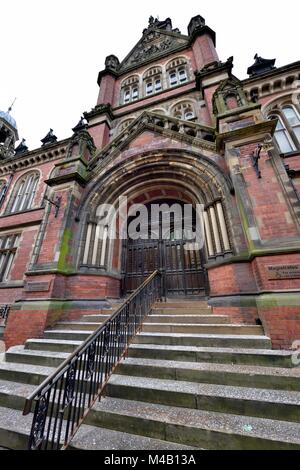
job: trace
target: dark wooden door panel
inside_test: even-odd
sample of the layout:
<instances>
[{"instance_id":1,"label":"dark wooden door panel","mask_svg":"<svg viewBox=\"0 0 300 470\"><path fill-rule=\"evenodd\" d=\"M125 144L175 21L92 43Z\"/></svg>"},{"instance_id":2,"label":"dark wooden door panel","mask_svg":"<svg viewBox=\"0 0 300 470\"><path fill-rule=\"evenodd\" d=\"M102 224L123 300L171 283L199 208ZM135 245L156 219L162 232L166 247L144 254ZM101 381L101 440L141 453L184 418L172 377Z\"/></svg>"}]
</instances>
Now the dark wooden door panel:
<instances>
[{"instance_id":1,"label":"dark wooden door panel","mask_svg":"<svg viewBox=\"0 0 300 470\"><path fill-rule=\"evenodd\" d=\"M205 295L206 291L206 277L202 262L200 249L185 249L187 242L180 240L171 241L169 240L129 240L123 247L126 251L123 269L123 281L124 293L128 293L134 290L156 269L160 269L165 275L165 279L167 295Z\"/></svg>"}]
</instances>

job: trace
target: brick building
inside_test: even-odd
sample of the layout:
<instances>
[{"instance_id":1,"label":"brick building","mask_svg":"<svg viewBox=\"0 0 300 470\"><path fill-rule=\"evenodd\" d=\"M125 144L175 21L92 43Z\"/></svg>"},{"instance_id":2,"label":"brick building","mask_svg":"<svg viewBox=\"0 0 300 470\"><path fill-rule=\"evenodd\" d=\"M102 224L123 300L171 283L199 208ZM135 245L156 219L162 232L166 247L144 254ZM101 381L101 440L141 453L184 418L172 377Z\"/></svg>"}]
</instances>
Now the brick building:
<instances>
[{"instance_id":1,"label":"brick building","mask_svg":"<svg viewBox=\"0 0 300 470\"><path fill-rule=\"evenodd\" d=\"M248 70L249 79L239 80L233 73L233 57L223 62L217 55L215 33L200 15L190 20L187 35L173 28L171 20L159 21L151 17L141 39L121 63L113 54L106 58L105 67L98 75L99 93L96 105L74 128L70 138L59 142L51 129L39 149L29 150L24 141L16 145L19 138L16 123L9 112L0 112L0 304L11 306L3 337L7 347L23 343L29 338L41 336L46 328L61 319L77 319L84 313L94 313L102 306L134 289L144 277L157 268L166 273L167 296L208 297L215 314L230 314L234 323L262 324L275 349L291 347L294 341L300 339L300 175L300 109L297 88L300 78L300 61L277 69L274 61L255 56L255 63ZM96 215L101 204L117 204L120 196L127 196L130 205L134 203L174 202L204 205L205 243L203 249L190 251L188 257L181 253L185 240L128 241L118 237L114 241L105 230L100 238Z\"/></svg>"}]
</instances>

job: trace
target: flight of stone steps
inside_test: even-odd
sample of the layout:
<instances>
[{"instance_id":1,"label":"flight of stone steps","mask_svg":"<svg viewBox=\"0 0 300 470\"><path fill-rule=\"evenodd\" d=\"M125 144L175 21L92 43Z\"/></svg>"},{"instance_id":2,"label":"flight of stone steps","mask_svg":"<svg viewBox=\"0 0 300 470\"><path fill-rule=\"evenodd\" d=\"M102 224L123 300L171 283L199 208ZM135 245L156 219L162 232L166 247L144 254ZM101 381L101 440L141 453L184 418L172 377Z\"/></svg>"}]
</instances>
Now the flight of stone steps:
<instances>
[{"instance_id":1,"label":"flight of stone steps","mask_svg":"<svg viewBox=\"0 0 300 470\"><path fill-rule=\"evenodd\" d=\"M235 449L300 449L300 368L292 368L291 351L272 351L270 339L265 336L261 326L250 325L232 325L227 315L213 315L205 301L170 301L156 304L144 323L142 330L134 339L129 349L128 357L122 361L110 379L106 389L106 395L92 409L70 444L70 449L134 450ZM0 447L16 449L26 448L32 415L22 416L21 411L26 397L112 312L107 311L99 315L84 315L80 321L58 323L54 329L45 332L43 339L29 339L24 346L13 347L6 353L6 362L0 364Z\"/></svg>"}]
</instances>

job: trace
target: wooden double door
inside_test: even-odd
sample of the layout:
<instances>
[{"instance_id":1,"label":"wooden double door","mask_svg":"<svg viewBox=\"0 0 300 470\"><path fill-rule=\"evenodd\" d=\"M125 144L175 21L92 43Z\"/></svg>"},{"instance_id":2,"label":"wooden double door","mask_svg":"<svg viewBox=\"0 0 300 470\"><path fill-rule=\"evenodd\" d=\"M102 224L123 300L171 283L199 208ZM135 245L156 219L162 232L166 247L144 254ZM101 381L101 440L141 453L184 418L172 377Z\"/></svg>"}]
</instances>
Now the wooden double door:
<instances>
[{"instance_id":1,"label":"wooden double door","mask_svg":"<svg viewBox=\"0 0 300 470\"><path fill-rule=\"evenodd\" d=\"M163 274L164 294L169 297L176 296L206 296L208 288L206 272L204 266L204 250L199 249L198 245L189 241L188 239L179 239L175 235L175 230L171 229L167 237L164 231L162 218L156 222L155 238L153 235L153 224L149 230L149 239L143 239L139 238L134 240L129 237L123 242L122 259L122 286L123 294L125 295L133 291L151 274L158 268Z\"/></svg>"}]
</instances>

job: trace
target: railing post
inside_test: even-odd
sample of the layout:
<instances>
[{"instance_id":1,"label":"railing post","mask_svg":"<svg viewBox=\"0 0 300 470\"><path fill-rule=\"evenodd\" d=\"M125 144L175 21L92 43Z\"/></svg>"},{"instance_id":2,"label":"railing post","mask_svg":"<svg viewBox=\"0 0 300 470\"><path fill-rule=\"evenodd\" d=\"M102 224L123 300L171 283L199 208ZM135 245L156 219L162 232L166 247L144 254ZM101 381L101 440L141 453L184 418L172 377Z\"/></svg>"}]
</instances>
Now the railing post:
<instances>
[{"instance_id":1,"label":"railing post","mask_svg":"<svg viewBox=\"0 0 300 470\"><path fill-rule=\"evenodd\" d=\"M10 307L10 305L2 305L4 306L0 307L0 319L1 317L4 321L4 326L6 325L8 318Z\"/></svg>"}]
</instances>

